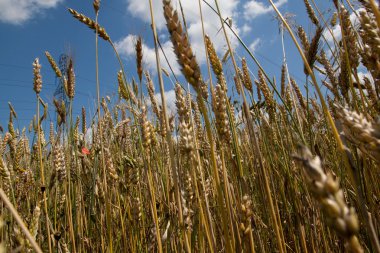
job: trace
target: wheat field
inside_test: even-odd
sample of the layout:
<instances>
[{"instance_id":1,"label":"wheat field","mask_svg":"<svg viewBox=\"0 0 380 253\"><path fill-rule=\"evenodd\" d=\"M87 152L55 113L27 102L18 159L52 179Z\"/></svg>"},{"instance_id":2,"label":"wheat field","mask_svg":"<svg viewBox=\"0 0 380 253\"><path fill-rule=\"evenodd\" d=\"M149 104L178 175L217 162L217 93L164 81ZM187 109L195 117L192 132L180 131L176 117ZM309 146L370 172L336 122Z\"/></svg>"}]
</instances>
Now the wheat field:
<instances>
[{"instance_id":1,"label":"wheat field","mask_svg":"<svg viewBox=\"0 0 380 253\"><path fill-rule=\"evenodd\" d=\"M44 88L39 59L35 59L32 67L36 109L30 130L34 138L24 128L16 129L13 123L18 115L10 103L9 121L0 138L0 193L1 213L0 252L282 252L380 252L380 101L380 10L375 0L359 0L361 11L357 12L348 1L330 1L335 14L326 21L313 1L303 0L312 30L308 35L303 27L293 27L270 0L281 24L281 28L291 39L303 60L304 83L297 83L289 73L287 61L283 62L279 82L261 66L254 55L238 60L227 35L231 28L220 12L217 0L213 10L217 13L234 71L232 83L225 77L224 62L216 52L212 39L203 33L208 68L201 68L195 56L183 22L187 14L176 10L171 0L163 0L163 11L171 41L183 76L175 85L176 111L169 114L162 75L170 75L160 65L154 14L151 9L152 28L157 60L157 79L143 67L142 37L135 40L136 69L128 69L128 73L137 73L137 81L128 81L125 68L106 28L97 22L101 0L93 0L94 12L85 15L69 8L72 17L95 31L93 44L104 39L114 50L121 67L115 70L118 82L118 103L111 103L109 97L100 97L99 89L102 84L97 81L93 88L97 90L96 113L88 120L85 106L81 116L74 115L72 108L75 97L75 67L73 61L68 62L67 73L62 73L49 52L45 53L53 71L63 83L68 102L53 100L58 121L50 122L50 129L43 129L48 105L39 95ZM321 44L336 25L340 23L342 38L334 38L334 46L322 49ZM359 19L359 26L353 25L349 17L353 13ZM365 78L358 77L359 67L369 73ZM258 69L256 78L250 73L253 68ZM231 98L232 86L238 93ZM142 86L146 86L147 94L142 93ZM239 37L240 46L247 48Z\"/></svg>"}]
</instances>

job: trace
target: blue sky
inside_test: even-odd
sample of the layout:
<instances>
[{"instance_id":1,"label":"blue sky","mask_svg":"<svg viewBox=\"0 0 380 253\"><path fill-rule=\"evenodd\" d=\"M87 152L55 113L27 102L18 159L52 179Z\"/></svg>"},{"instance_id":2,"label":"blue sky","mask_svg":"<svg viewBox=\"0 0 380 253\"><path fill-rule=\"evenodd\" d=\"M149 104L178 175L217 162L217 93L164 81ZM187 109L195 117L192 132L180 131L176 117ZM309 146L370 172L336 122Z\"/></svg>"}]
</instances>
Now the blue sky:
<instances>
[{"instance_id":1,"label":"blue sky","mask_svg":"<svg viewBox=\"0 0 380 253\"><path fill-rule=\"evenodd\" d=\"M49 105L50 119L54 120L54 107L52 103L56 82L55 76L44 54L47 49L58 62L60 54L70 52L74 57L76 78L76 93L74 105L74 115L79 115L81 107L85 106L88 111L93 112L96 94L95 77L95 43L93 31L73 18L66 9L70 7L90 17L94 17L91 1L57 0L0 0L0 32L2 39L0 50L0 86L2 91L0 95L0 124L6 129L9 114L8 101L12 103L18 115L18 127L28 126L35 112L35 95L32 88L33 84L32 64L35 58L39 56L42 67L43 86L41 96ZM269 75L279 80L282 60L282 50L278 24L274 17L274 12L267 1L245 0L219 0L223 15L232 19L233 25L245 42L252 50ZM151 71L158 92L157 81L155 73L154 51L150 23L148 0L114 0L101 2L99 22L106 30L117 47L123 59L129 81L133 76L137 80L133 44L136 36L142 36L144 43L144 69ZM108 43L99 39L99 54L101 94L117 97L117 82L116 75L119 68L114 52ZM205 62L199 15L198 1L190 0L182 0L191 41L198 60L203 67ZM293 13L296 24L303 26L307 32L312 33L314 29L307 19L303 0L277 0L276 3L282 13ZM206 31L213 41L220 56L226 52L226 45L219 30L220 26L217 18L207 6L202 4ZM175 73L179 75L179 69L172 51L162 13L162 4L160 0L153 0L160 41L173 67ZM300 58L288 35L285 35L285 42L290 73L301 84L304 79L303 68ZM246 57L253 74L257 75L257 68L234 38L231 39L238 57ZM317 1L318 6L327 18L333 14L327 9L332 6L331 1ZM173 83L165 76L165 88L170 101L174 101ZM232 82L232 65L229 61L225 66L227 77ZM173 5L178 8L178 2L173 0ZM168 69L164 62L163 67ZM229 82L231 89L233 83ZM211 4L214 0L208 0Z\"/></svg>"}]
</instances>

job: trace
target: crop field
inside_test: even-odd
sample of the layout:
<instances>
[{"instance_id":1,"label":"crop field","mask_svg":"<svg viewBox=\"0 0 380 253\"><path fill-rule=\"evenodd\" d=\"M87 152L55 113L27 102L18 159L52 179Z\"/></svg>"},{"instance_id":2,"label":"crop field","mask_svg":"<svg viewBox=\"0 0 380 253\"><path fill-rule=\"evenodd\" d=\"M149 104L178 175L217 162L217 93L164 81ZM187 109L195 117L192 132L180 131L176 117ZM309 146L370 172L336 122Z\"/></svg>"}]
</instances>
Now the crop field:
<instances>
[{"instance_id":1,"label":"crop field","mask_svg":"<svg viewBox=\"0 0 380 253\"><path fill-rule=\"evenodd\" d=\"M292 55L280 62L282 73L268 73L252 54L239 59L230 42L230 35L237 39L239 46L249 50L220 10L218 0L213 1L213 11L218 14L216 22L227 49L225 56L217 53L212 38L203 31L201 35L207 57L205 67L201 67L195 55L186 25L186 15L175 0L162 0L167 33L181 73L174 83L175 111L169 111L163 83L173 72L161 66L161 58L165 57L160 50L154 12L150 8L151 28L154 43L156 72L151 74L143 64L143 37L136 38L133 48L137 68L124 65L112 39L97 18L101 15L102 1L93 0L93 13L82 13L68 7L68 13L84 31L93 30L93 43L96 49L93 65L98 73L98 43L104 40L113 51L119 66L116 70L118 85L115 98L100 95L101 82L97 79L93 86L97 93L95 113L90 114L88 108L82 106L82 115L73 114L73 102L76 98L75 60L68 58L66 74L62 72L53 56L46 50L45 55L50 64L42 67L51 69L62 83L67 101L56 99L50 105L39 95L45 87L41 74L41 59L36 58L30 68L33 73L34 109L31 127L16 125L17 111L9 102L9 121L0 128L0 252L299 252L380 252L380 8L374 0L353 1L360 9L352 7L351 1L330 1L333 14L326 20L313 0L300 1L308 17L309 29L292 25L286 15L281 14L272 0L267 1L277 18L282 32L295 47L303 65L298 66L305 82L300 82L289 73ZM56 121L48 122L47 107L54 108ZM203 23L201 4L194 0L194 7ZM232 70L232 78L226 78L226 60ZM340 38L334 38L333 28L340 27ZM332 44L325 46L326 34L332 36ZM131 80L127 74L134 73L136 80ZM352 23L351 16L356 16L357 24ZM368 73L363 77L358 71Z\"/></svg>"}]
</instances>

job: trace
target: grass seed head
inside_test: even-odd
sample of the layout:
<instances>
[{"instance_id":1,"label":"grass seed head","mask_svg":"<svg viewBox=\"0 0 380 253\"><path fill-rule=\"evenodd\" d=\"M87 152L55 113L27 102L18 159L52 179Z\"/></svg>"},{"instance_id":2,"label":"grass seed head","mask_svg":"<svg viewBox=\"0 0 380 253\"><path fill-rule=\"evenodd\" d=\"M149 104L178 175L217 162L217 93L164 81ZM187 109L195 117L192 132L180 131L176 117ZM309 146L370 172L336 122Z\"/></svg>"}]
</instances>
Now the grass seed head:
<instances>
[{"instance_id":1,"label":"grass seed head","mask_svg":"<svg viewBox=\"0 0 380 253\"><path fill-rule=\"evenodd\" d=\"M62 77L62 74L55 61L51 55L48 51L45 51L45 54L49 62L57 77L60 78Z\"/></svg>"},{"instance_id":2,"label":"grass seed head","mask_svg":"<svg viewBox=\"0 0 380 253\"><path fill-rule=\"evenodd\" d=\"M103 27L100 26L94 21L88 17L70 8L69 7L69 11L73 16L75 18L84 24L85 24L91 29L95 31L97 30L98 32L99 37L103 38L106 41L110 41L110 37L109 36Z\"/></svg>"},{"instance_id":3,"label":"grass seed head","mask_svg":"<svg viewBox=\"0 0 380 253\"><path fill-rule=\"evenodd\" d=\"M33 85L34 84L33 88L37 95L38 94L41 92L42 86L42 77L40 73L41 66L39 62L39 58L36 58L33 63L33 67L34 81Z\"/></svg>"}]
</instances>

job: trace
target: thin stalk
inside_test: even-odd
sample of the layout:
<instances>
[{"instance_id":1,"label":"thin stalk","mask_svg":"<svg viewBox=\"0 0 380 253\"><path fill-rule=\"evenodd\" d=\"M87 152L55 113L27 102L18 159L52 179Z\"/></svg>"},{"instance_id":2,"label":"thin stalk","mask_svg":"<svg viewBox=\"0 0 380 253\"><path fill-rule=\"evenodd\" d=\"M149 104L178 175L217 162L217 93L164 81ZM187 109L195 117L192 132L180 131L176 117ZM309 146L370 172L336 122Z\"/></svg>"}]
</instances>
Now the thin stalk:
<instances>
[{"instance_id":1,"label":"thin stalk","mask_svg":"<svg viewBox=\"0 0 380 253\"><path fill-rule=\"evenodd\" d=\"M213 93L213 83L212 79L210 63L209 61L207 48L205 40L205 32L204 27L203 14L201 4L201 0L198 0L199 11L200 15L201 21L202 30L203 42L205 49L205 54L207 67L209 79L210 81L210 88Z\"/></svg>"},{"instance_id":2,"label":"thin stalk","mask_svg":"<svg viewBox=\"0 0 380 253\"><path fill-rule=\"evenodd\" d=\"M306 68L311 78L318 95L326 118L328 122L333 133L333 135L337 143L338 149L340 152L345 166L348 171L350 180L355 187L354 188L357 194L360 205L360 209L365 219L366 223L366 227L371 239L371 242L374 248L378 252L380 252L380 245L375 232L372 228L373 226L370 221L371 221L368 212L362 209L366 206L365 204L364 195L361 188L358 182L358 178L355 176L357 172L352 168L343 143L330 113L328 109L322 93L319 87L315 76L300 46L295 37L288 24L285 20L282 15L274 4L272 0L269 0L273 8L279 16L288 30L304 62Z\"/></svg>"},{"instance_id":3,"label":"thin stalk","mask_svg":"<svg viewBox=\"0 0 380 253\"><path fill-rule=\"evenodd\" d=\"M151 205L153 217L155 223L156 231L156 235L158 247L158 251L159 253L163 253L161 237L159 223L157 214L156 201L155 193L153 185L151 168L150 167L150 159L148 159L148 173L147 171L148 183L149 190L151 197Z\"/></svg>"},{"instance_id":4,"label":"thin stalk","mask_svg":"<svg viewBox=\"0 0 380 253\"><path fill-rule=\"evenodd\" d=\"M17 211L8 198L2 188L0 188L0 197L2 201L3 201L7 208L10 212L25 235L31 244L34 250L38 253L42 253L42 251L41 249L33 237L30 233L28 229L22 219L19 215ZM47 222L47 226L49 227L48 224Z\"/></svg>"},{"instance_id":5,"label":"thin stalk","mask_svg":"<svg viewBox=\"0 0 380 253\"><path fill-rule=\"evenodd\" d=\"M226 245L226 252L233 252L232 246L227 232L228 228L227 222L227 218L223 204L222 185L221 187L217 166L215 154L215 148L213 136L210 121L204 101L202 97L198 95L198 100L199 108L204 118L205 125L207 136L209 140L210 144L210 153L213 171L213 175L215 180L213 182L217 197L217 202L221 209L222 208L221 212L222 218L223 233Z\"/></svg>"},{"instance_id":6,"label":"thin stalk","mask_svg":"<svg viewBox=\"0 0 380 253\"><path fill-rule=\"evenodd\" d=\"M149 0L150 13L153 33L155 49L156 62L159 81L161 96L162 107L164 119L164 124L167 130L171 129L170 128L167 112L167 106L164 87L161 69L160 62L158 47L156 26L154 17L153 12L152 0ZM179 221L181 227L183 224L183 217L181 199L179 185L178 173L175 161L175 155L171 135L167 133L166 137L169 148L170 158L170 167L172 170L172 175L173 175L176 201L178 205ZM186 233L183 229L183 233L185 240L185 244L187 252L191 252L191 250L188 238Z\"/></svg>"},{"instance_id":7,"label":"thin stalk","mask_svg":"<svg viewBox=\"0 0 380 253\"><path fill-rule=\"evenodd\" d=\"M283 56L283 64L285 65L286 73L287 78L290 89L290 94L293 105L298 123L299 125L299 129L302 137L303 136L304 136L302 128L301 120L300 119L298 106L296 104L295 96L293 88L291 84L290 76L287 64L286 54L284 40L284 29L282 25L281 26L281 37ZM288 113L291 115L291 112Z\"/></svg>"},{"instance_id":8,"label":"thin stalk","mask_svg":"<svg viewBox=\"0 0 380 253\"><path fill-rule=\"evenodd\" d=\"M106 176L105 160L104 153L104 147L103 140L102 127L100 115L100 93L99 72L98 49L98 26L96 26L95 33L95 48L96 62L95 60L96 68L96 76L97 98L97 107L99 127L98 132L100 133L101 153L102 153L101 157L103 172L103 180L105 192L106 216L106 222L109 233L109 252L113 253L112 232L111 226L110 205L109 200L107 183ZM98 24L98 12L96 12L96 14L95 23ZM111 45L113 45L112 42Z\"/></svg>"},{"instance_id":9,"label":"thin stalk","mask_svg":"<svg viewBox=\"0 0 380 253\"><path fill-rule=\"evenodd\" d=\"M195 186L195 190L197 201L198 199L199 204L201 219L205 228L206 232L207 241L209 245L211 253L215 252L215 243L214 237L215 239L214 233L211 222L211 216L208 207L208 200L206 194L204 196L204 201L207 207L204 208L200 194L199 187L197 181L196 170L199 166L199 172L203 189L204 189L204 178L202 164L198 150L200 150L199 146L199 142L197 140L195 130L193 117L191 107L191 103L189 103L190 107L190 120L193 127L192 136L193 136L196 153L196 160L191 161L193 181ZM205 209L207 209L207 217L205 213Z\"/></svg>"},{"instance_id":10,"label":"thin stalk","mask_svg":"<svg viewBox=\"0 0 380 253\"><path fill-rule=\"evenodd\" d=\"M258 159L260 164L260 169L263 174L265 183L265 190L269 203L271 216L275 231L280 252L285 252L285 242L283 242L281 236L280 227L278 224L277 218L273 201L270 188L268 176L263 163L263 159L258 142L253 129L253 125L251 116L249 108L247 104L245 95L244 90L239 79L238 80L238 85L240 86L241 94L243 99L244 113L246 117L247 121L247 125L251 139L258 155ZM214 0L217 10L228 47L235 70L236 74L238 74L238 68L236 62L234 58L234 54L225 28L223 19L219 7L218 0Z\"/></svg>"},{"instance_id":11,"label":"thin stalk","mask_svg":"<svg viewBox=\"0 0 380 253\"><path fill-rule=\"evenodd\" d=\"M69 229L72 242L73 250L73 252L76 252L75 238L73 225L72 214L72 207L71 198L73 194L72 195L71 188L71 170L67 168L67 175L68 181L66 185L65 186L65 193L67 197L67 212L69 223ZM73 141L73 134L72 113L72 106L73 100L71 97L69 104L69 108L70 122L68 127L67 127L69 142ZM71 150L73 146L74 145L70 145L69 150ZM73 159L73 157L70 158Z\"/></svg>"},{"instance_id":12,"label":"thin stalk","mask_svg":"<svg viewBox=\"0 0 380 253\"><path fill-rule=\"evenodd\" d=\"M68 217L69 229L70 236L72 241L72 251L76 253L75 238L73 226L72 217L71 197L70 190L70 181L66 182L64 189L67 197L66 204L66 213ZM70 171L70 169L67 170Z\"/></svg>"},{"instance_id":13,"label":"thin stalk","mask_svg":"<svg viewBox=\"0 0 380 253\"><path fill-rule=\"evenodd\" d=\"M269 77L266 72L261 65L254 55L252 53L248 47L243 41L240 37L230 25L220 17L223 24L223 26L222 27L225 33L225 30L224 25L228 26L230 30L238 40L239 42L254 61L255 63L263 73L269 84L270 84L274 91L278 96L280 100L287 110L292 121L295 122L295 121L292 114L291 115L291 111L284 101L277 89L275 84L273 82ZM302 132L299 127L295 124L296 131L300 136L304 144L306 142ZM213 8L206 0L202 1L219 16L220 16L218 11Z\"/></svg>"},{"instance_id":14,"label":"thin stalk","mask_svg":"<svg viewBox=\"0 0 380 253\"><path fill-rule=\"evenodd\" d=\"M341 24L341 33L342 38L343 46L344 51L343 51L346 62L346 67L350 70L351 70L351 66L350 61L348 54L345 32L345 30ZM356 93L353 86L352 75L349 75L349 84L350 90L352 94L352 98L354 106L357 112L358 110L359 112L359 108L357 104L357 98ZM338 9L339 13L339 18L341 23L342 23L342 17L341 13L340 8ZM342 65L341 68L343 67Z\"/></svg>"},{"instance_id":15,"label":"thin stalk","mask_svg":"<svg viewBox=\"0 0 380 253\"><path fill-rule=\"evenodd\" d=\"M315 0L312 0L312 2L314 6L318 13L318 15L322 20L324 24L324 26L329 32L332 37L335 46L339 45L339 44L334 35L334 34L328 24L315 2ZM336 56L334 51L331 47L327 41L327 40L324 34L322 34L323 37L331 53L335 58Z\"/></svg>"},{"instance_id":16,"label":"thin stalk","mask_svg":"<svg viewBox=\"0 0 380 253\"><path fill-rule=\"evenodd\" d=\"M46 188L45 183L44 170L42 158L41 136L40 115L40 105L39 107L40 101L39 94L37 94L37 132L38 138L37 136L39 159L41 178L41 190L43 194L44 202L44 209L46 221L46 228L48 240L49 253L52 253L51 239L50 236L50 229L48 225L48 214L47 203Z\"/></svg>"},{"instance_id":17,"label":"thin stalk","mask_svg":"<svg viewBox=\"0 0 380 253\"><path fill-rule=\"evenodd\" d=\"M228 180L226 168L225 164L224 153L224 147L221 147L221 160L223 176L224 184L223 183L224 187L223 188L224 192L225 200L228 212L228 216L230 224L231 235L232 243L233 248L235 248L236 242L235 236L233 223L233 219L232 214L233 216L233 211L231 203L232 199L229 189L230 183ZM239 233L238 231L238 236L240 237Z\"/></svg>"}]
</instances>

